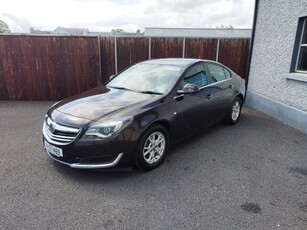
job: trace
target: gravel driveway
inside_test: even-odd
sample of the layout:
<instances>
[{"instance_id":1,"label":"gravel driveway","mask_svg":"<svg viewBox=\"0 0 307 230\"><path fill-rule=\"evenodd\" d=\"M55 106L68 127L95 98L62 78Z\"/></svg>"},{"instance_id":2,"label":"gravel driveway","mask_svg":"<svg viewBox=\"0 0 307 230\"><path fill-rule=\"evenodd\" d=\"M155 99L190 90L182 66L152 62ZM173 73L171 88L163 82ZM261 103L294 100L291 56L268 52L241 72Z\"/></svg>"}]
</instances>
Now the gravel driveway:
<instances>
[{"instance_id":1,"label":"gravel driveway","mask_svg":"<svg viewBox=\"0 0 307 230\"><path fill-rule=\"evenodd\" d=\"M307 230L307 135L247 107L243 109L241 120L237 125L231 127L223 124L219 124L173 147L162 166L151 172L143 172L136 170L128 172L100 172L76 170L52 161L44 152L41 141L41 131L44 114L53 102L14 102L0 101L0 152L1 156L0 167L0 229L7 229L207 229L302 229Z\"/></svg>"}]
</instances>

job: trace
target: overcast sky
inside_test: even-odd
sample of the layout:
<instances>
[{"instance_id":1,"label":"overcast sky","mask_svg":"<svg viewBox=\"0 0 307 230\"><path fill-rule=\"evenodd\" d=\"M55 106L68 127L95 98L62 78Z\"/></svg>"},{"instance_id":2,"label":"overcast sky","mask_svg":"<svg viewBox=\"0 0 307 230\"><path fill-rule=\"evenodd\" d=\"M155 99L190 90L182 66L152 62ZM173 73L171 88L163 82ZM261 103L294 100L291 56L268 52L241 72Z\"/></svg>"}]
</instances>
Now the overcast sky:
<instances>
[{"instance_id":1,"label":"overcast sky","mask_svg":"<svg viewBox=\"0 0 307 230\"><path fill-rule=\"evenodd\" d=\"M236 28L252 28L254 5L254 0L112 0L19 0L0 0L0 19L7 23L13 32L29 32L29 28L44 30L53 30L60 26L64 27L87 28L91 31L111 31L111 29L120 28L130 32L135 32L138 28L143 32L145 27L178 27L201 28L213 28L223 25L231 25Z\"/></svg>"}]
</instances>

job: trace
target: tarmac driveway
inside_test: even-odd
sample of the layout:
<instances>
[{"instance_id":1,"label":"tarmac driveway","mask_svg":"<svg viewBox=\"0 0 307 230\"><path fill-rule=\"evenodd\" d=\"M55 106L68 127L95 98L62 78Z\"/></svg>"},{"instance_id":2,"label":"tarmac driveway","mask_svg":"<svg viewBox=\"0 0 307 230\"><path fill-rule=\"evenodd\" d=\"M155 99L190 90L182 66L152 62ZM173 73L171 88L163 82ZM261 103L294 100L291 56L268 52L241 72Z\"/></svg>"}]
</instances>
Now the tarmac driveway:
<instances>
[{"instance_id":1,"label":"tarmac driveway","mask_svg":"<svg viewBox=\"0 0 307 230\"><path fill-rule=\"evenodd\" d=\"M53 102L14 102L0 101L0 217L0 229L7 229L216 229L307 229L307 139L306 135L254 110L244 107L240 123L232 127L220 124L191 138L172 148L163 165L155 170L147 173L136 170L128 172L99 172L76 170L52 161L44 152L41 141L41 131L44 114Z\"/></svg>"}]
</instances>

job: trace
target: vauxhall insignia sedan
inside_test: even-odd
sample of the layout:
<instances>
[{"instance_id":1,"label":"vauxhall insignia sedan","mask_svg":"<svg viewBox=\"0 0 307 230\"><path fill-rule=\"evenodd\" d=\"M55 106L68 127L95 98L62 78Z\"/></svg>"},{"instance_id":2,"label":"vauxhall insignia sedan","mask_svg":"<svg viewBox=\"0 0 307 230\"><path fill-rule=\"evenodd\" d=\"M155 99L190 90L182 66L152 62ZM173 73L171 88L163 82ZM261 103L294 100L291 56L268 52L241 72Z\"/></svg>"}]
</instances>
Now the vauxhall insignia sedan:
<instances>
[{"instance_id":1,"label":"vauxhall insignia sedan","mask_svg":"<svg viewBox=\"0 0 307 230\"><path fill-rule=\"evenodd\" d=\"M80 94L58 102L50 108L45 117L43 127L43 145L48 155L54 160L73 168L86 169L123 168L136 166L144 170L154 169L162 163L170 146L220 121L224 121L232 125L238 123L245 94L245 80L224 65L214 61L194 59L157 59L142 62L134 65L115 76L111 76L107 83Z\"/></svg>"}]
</instances>

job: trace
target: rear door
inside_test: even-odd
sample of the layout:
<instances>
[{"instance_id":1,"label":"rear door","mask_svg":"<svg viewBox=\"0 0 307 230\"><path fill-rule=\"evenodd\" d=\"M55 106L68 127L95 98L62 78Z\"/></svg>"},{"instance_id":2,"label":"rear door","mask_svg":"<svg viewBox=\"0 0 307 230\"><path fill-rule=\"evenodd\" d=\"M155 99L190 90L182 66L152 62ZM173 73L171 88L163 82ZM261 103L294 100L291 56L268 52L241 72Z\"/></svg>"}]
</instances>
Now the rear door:
<instances>
[{"instance_id":1,"label":"rear door","mask_svg":"<svg viewBox=\"0 0 307 230\"><path fill-rule=\"evenodd\" d=\"M205 64L208 71L210 84L207 87L211 89L212 100L213 98L214 100L214 109L216 113L216 119L218 120L224 117L227 112L228 114L230 108L232 104L233 86L232 82L231 73L225 68L217 63L213 63L209 62Z\"/></svg>"}]
</instances>

